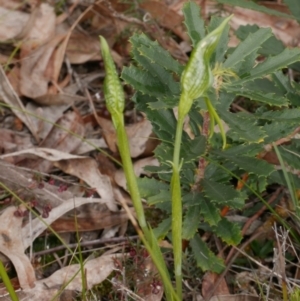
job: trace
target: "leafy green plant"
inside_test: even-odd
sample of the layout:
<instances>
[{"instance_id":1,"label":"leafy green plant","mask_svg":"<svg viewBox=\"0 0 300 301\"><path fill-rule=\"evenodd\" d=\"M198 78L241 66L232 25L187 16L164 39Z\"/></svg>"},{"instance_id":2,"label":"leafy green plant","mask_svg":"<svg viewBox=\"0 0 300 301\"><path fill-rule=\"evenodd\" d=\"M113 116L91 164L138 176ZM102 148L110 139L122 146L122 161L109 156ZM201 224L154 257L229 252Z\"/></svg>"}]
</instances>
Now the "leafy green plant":
<instances>
[{"instance_id":1,"label":"leafy green plant","mask_svg":"<svg viewBox=\"0 0 300 301\"><path fill-rule=\"evenodd\" d=\"M231 176L223 170L226 169L239 177L245 173L249 174L248 183L253 190L261 193L270 182L284 184L281 171L275 171L274 166L261 159L264 153L272 149L272 143L286 137L290 137L291 148L298 148L298 143L292 136L297 127L300 116L297 100L299 93L298 83L291 82L282 69L300 60L300 49L269 49L269 43L275 39L270 29L247 26L240 28L237 33L242 42L231 50L227 47L229 26L226 25L210 61L210 68L215 76L215 83L205 93L216 112L228 126L226 148L222 150L222 134L215 133L211 138L205 132L207 119L205 112L209 109L203 95L195 100L189 113L189 121L194 137L189 137L186 132L182 133L180 156L183 160L180 172L181 186L184 214L182 234L184 239L190 240L192 249L200 267L218 272L223 268L221 261L212 254L196 233L198 228L209 229L229 244L237 244L241 238L238 227L220 215L220 210L225 204L234 209L241 209L252 190L246 189L239 191L230 184ZM183 75L184 66L174 59L169 53L143 34L136 34L131 38L133 59L136 64L124 68L121 77L137 91L133 98L137 109L145 113L152 123L155 133L162 142L154 152L160 163L160 167L148 167L149 171L157 173L159 179L145 178L138 181L142 197L147 198L150 205L154 205L170 214L169 220L164 220L160 226L154 230L158 238L166 236L171 228L171 214L172 194L170 188L172 169L170 165L176 144L176 127L181 118L176 119L173 109L180 104L182 89L177 79ZM205 38L205 28L198 6L192 2L188 2L184 7L185 24L194 46ZM234 113L230 111L230 106L237 96L246 98L258 108L255 112L242 112ZM223 22L223 18L213 17L207 29L210 33ZM193 189L198 173L203 173L197 189ZM299 180L295 178L295 186L299 189ZM288 164L295 166L291 158ZM258 188L255 183L260 183Z\"/></svg>"},{"instance_id":2,"label":"leafy green plant","mask_svg":"<svg viewBox=\"0 0 300 301\"><path fill-rule=\"evenodd\" d=\"M300 49L285 49L281 43L275 39L270 29L247 26L242 27L236 32L241 41L239 45L232 49L228 48L229 18L212 17L210 23L206 29L200 15L200 8L193 2L187 2L183 9L186 27L194 48L186 65L182 65L156 42L152 41L144 34L136 34L131 37L133 65L124 68L121 76L123 80L132 86L136 92L133 99L138 110L144 112L153 125L153 130L161 142L154 152L160 163L160 167L147 167L148 171L155 173L157 177L138 179L137 184L129 156L122 114L124 107L124 94L103 38L101 42L107 75L104 88L107 104L117 131L119 147L127 180L128 186L142 231L141 236L162 276L166 291L168 294L170 279L156 240L169 236L173 243L176 286L177 298L182 299L181 286L182 278L181 273L182 239L189 240L191 249L198 265L202 270L209 270L219 273L225 268L221 259L215 256L198 234L199 230L211 231L229 245L238 244L242 239L239 227L234 223L229 222L220 212L225 205L233 209L242 209L245 201L252 193L259 194L271 183L285 184L283 173L262 158L266 152L271 151L274 145L280 145L283 138L290 143L290 155L299 151L299 142L294 138L300 117L299 102L300 86L285 75L283 69L300 60ZM142 196L148 203L166 212L169 216L154 231L147 225L140 200ZM254 109L250 112L231 112L231 105L238 96L248 99ZM232 183L232 174L239 179L244 173L248 175L247 185L237 190ZM300 188L300 180L291 174L295 189ZM192 135L183 130L185 120L189 122ZM291 157L285 162L294 168L297 164ZM169 292L168 301L176 295ZM224 122L229 129L225 135ZM216 133L215 120L220 132ZM178 107L176 115L173 110ZM288 159L287 152L282 149Z\"/></svg>"}]
</instances>

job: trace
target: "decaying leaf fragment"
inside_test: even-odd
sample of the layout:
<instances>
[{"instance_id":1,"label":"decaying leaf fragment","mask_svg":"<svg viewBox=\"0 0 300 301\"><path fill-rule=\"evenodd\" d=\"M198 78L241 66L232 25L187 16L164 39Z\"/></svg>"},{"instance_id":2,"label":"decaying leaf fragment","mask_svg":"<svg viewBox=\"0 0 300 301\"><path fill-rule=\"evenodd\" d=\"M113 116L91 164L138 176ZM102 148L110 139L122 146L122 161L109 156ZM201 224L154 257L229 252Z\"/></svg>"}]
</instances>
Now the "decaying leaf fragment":
<instances>
[{"instance_id":1,"label":"decaying leaf fragment","mask_svg":"<svg viewBox=\"0 0 300 301\"><path fill-rule=\"evenodd\" d=\"M2 214L0 217L0 251L9 258L12 262L15 268L19 278L20 286L24 289L29 289L34 287L36 279L34 270L32 266L28 257L24 253L26 248L24 246L21 228L23 218L15 215L17 208L15 207L8 207ZM19 208L19 210L25 210L25 208Z\"/></svg>"},{"instance_id":2,"label":"decaying leaf fragment","mask_svg":"<svg viewBox=\"0 0 300 301\"><path fill-rule=\"evenodd\" d=\"M26 125L33 135L37 142L39 142L39 138L31 116L27 114L24 106L22 102L16 93L8 80L6 75L1 65L0 67L0 97L11 109L18 118Z\"/></svg>"},{"instance_id":3,"label":"decaying leaf fragment","mask_svg":"<svg viewBox=\"0 0 300 301\"><path fill-rule=\"evenodd\" d=\"M76 112L69 111L61 117L57 123L58 126L54 126L48 135L40 145L40 147L47 148L51 148L63 151L67 153L72 153L83 142L77 136L83 137L85 129L80 115ZM43 172L48 172L51 168L53 164L50 161L42 159L29 159L19 163L24 167L34 169Z\"/></svg>"}]
</instances>

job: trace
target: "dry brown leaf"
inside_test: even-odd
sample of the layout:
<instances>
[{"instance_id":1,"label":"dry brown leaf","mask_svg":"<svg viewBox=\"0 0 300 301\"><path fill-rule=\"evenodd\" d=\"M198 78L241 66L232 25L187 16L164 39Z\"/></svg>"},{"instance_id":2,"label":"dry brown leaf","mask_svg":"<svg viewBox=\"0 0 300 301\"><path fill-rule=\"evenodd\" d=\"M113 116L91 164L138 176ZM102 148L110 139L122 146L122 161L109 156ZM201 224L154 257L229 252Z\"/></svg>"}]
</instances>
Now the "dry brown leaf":
<instances>
[{"instance_id":1,"label":"dry brown leaf","mask_svg":"<svg viewBox=\"0 0 300 301\"><path fill-rule=\"evenodd\" d=\"M70 199L74 194L68 190L61 192L58 191L59 187L50 184L46 182L43 182L43 189L39 188L38 182L34 176L35 172L30 170L24 169L19 167L0 160L0 181L4 184L11 190L17 193L20 193L20 197L24 199L34 199L38 200L38 205L40 206L49 205L53 208L58 206L66 200Z\"/></svg>"},{"instance_id":2,"label":"dry brown leaf","mask_svg":"<svg viewBox=\"0 0 300 301\"><path fill-rule=\"evenodd\" d=\"M152 127L151 123L147 119L143 119L142 121L126 126L125 129L128 137L130 150L130 154L133 159L143 154L147 148L149 138L152 134ZM117 141L116 132L112 122L113 121L97 116L97 120L101 127L103 131L103 135L108 146L111 151L115 153L117 152Z\"/></svg>"},{"instance_id":3,"label":"dry brown leaf","mask_svg":"<svg viewBox=\"0 0 300 301\"><path fill-rule=\"evenodd\" d=\"M24 106L22 102L12 87L8 80L2 67L1 65L0 67L0 96L3 101L7 104L18 118L26 125L33 135L37 142L39 142L39 140L34 124L30 115L26 114L26 111Z\"/></svg>"},{"instance_id":4,"label":"dry brown leaf","mask_svg":"<svg viewBox=\"0 0 300 301\"><path fill-rule=\"evenodd\" d=\"M101 60L100 49L100 44L98 36L89 36L78 31L73 31L69 40L66 51L67 56L71 64L81 64L93 60Z\"/></svg>"},{"instance_id":5,"label":"dry brown leaf","mask_svg":"<svg viewBox=\"0 0 300 301\"><path fill-rule=\"evenodd\" d=\"M66 105L70 106L77 100L85 100L86 98L81 96L70 94L62 93L58 93L60 94L48 94L35 98L34 101L38 104L45 106L51 105L52 106Z\"/></svg>"},{"instance_id":6,"label":"dry brown leaf","mask_svg":"<svg viewBox=\"0 0 300 301\"><path fill-rule=\"evenodd\" d=\"M152 125L149 120L145 119L142 120L142 121L126 126L126 131L129 140L130 154L132 158L135 158L143 154L146 148L147 143L152 133Z\"/></svg>"},{"instance_id":7,"label":"dry brown leaf","mask_svg":"<svg viewBox=\"0 0 300 301\"><path fill-rule=\"evenodd\" d=\"M73 112L69 111L57 122L58 127L53 127L49 134L40 145L41 148L52 148L63 151L67 153L71 153L81 144L81 140L72 134L73 132L77 136L83 137L85 129L82 120L80 116L77 112ZM35 160L29 159L21 162L20 163L22 166L33 169L43 172L48 172L52 166L52 163L47 160L39 159Z\"/></svg>"},{"instance_id":8,"label":"dry brown leaf","mask_svg":"<svg viewBox=\"0 0 300 301\"><path fill-rule=\"evenodd\" d=\"M26 25L23 29L21 34L18 36L24 38L23 42L21 46L21 54L23 50L25 53L34 49L39 46L43 45L53 37L55 32L55 15L53 7L46 3L42 3L38 6L34 7L32 13L31 11L30 17Z\"/></svg>"},{"instance_id":9,"label":"dry brown leaf","mask_svg":"<svg viewBox=\"0 0 300 301\"><path fill-rule=\"evenodd\" d=\"M7 75L8 80L10 83L12 88L19 97L21 94L19 90L20 84L20 66L18 65L14 65ZM3 65L5 66L9 60L8 57L4 63L3 61Z\"/></svg>"},{"instance_id":10,"label":"dry brown leaf","mask_svg":"<svg viewBox=\"0 0 300 301\"><path fill-rule=\"evenodd\" d=\"M20 133L8 129L2 128L0 131L1 138L0 141L0 153L3 154L11 153L17 151L30 148L33 146L31 142L31 136L25 133Z\"/></svg>"},{"instance_id":11,"label":"dry brown leaf","mask_svg":"<svg viewBox=\"0 0 300 301\"><path fill-rule=\"evenodd\" d=\"M0 217L0 251L9 258L12 262L16 270L19 279L20 285L23 289L28 289L34 287L34 282L36 281L35 274L34 270L28 258L24 253L25 249L23 242L22 231L21 232L22 222L23 218L15 216L14 212L15 213L17 209L16 207L7 207L4 211ZM24 208L18 208L24 211Z\"/></svg>"},{"instance_id":12,"label":"dry brown leaf","mask_svg":"<svg viewBox=\"0 0 300 301\"><path fill-rule=\"evenodd\" d=\"M183 16L178 14L177 12L161 1L142 1L144 2L140 3L140 7L150 13L152 18L156 19L157 22L162 26L172 31L177 35L183 40L187 40L189 39L185 28L183 24Z\"/></svg>"},{"instance_id":13,"label":"dry brown leaf","mask_svg":"<svg viewBox=\"0 0 300 301\"><path fill-rule=\"evenodd\" d=\"M58 233L67 232L85 231L89 231L98 230L109 228L116 226L119 226L128 220L128 216L126 212L122 211L116 212L107 211L103 212L95 212L91 215L84 217L77 216L76 221L74 217L63 217L58 219L51 224L52 229ZM100 232L97 231L97 237Z\"/></svg>"},{"instance_id":14,"label":"dry brown leaf","mask_svg":"<svg viewBox=\"0 0 300 301\"><path fill-rule=\"evenodd\" d=\"M117 211L117 206L114 197L111 183L109 177L101 174L98 168L97 164L95 160L91 158L80 158L82 159L63 160L55 162L55 165L66 173L73 175L81 179L87 183L91 188L94 188L101 197L107 200L106 206L112 211Z\"/></svg>"},{"instance_id":15,"label":"dry brown leaf","mask_svg":"<svg viewBox=\"0 0 300 301\"><path fill-rule=\"evenodd\" d=\"M115 268L115 263L114 259L123 257L123 254L114 254L110 255L104 255L95 259L91 259L84 264L84 268L86 275L86 281L87 289L91 289L95 285L99 284L107 278ZM66 283L77 273L76 277L75 277L67 287L67 289L71 290L82 291L83 287L82 280L82 276L79 271L80 271L80 264L75 264L70 266L63 268L57 271L49 277L40 282L47 283L47 287L52 288L59 287Z\"/></svg>"},{"instance_id":16,"label":"dry brown leaf","mask_svg":"<svg viewBox=\"0 0 300 301\"><path fill-rule=\"evenodd\" d=\"M85 139L81 145L76 149L75 153L81 155L79 154L84 154L96 149L96 148L100 148L100 149L104 148L108 148L106 143L104 139L102 138L98 139Z\"/></svg>"},{"instance_id":17,"label":"dry brown leaf","mask_svg":"<svg viewBox=\"0 0 300 301\"><path fill-rule=\"evenodd\" d=\"M300 27L299 23L295 20L283 18L266 14L252 10L246 9L240 7L224 6L224 10L233 15L230 23L231 27L235 30L242 25L256 24L260 27L270 27L276 37L282 41L285 45L294 47L300 45ZM261 1L260 4L279 11L280 12L284 12L288 14L289 12L286 5L279 3L267 1ZM206 3L205 9L207 14L211 14L219 10L215 2L210 1Z\"/></svg>"},{"instance_id":18,"label":"dry brown leaf","mask_svg":"<svg viewBox=\"0 0 300 301\"><path fill-rule=\"evenodd\" d=\"M64 41L60 44L56 51L54 52L52 61L53 65L53 80L55 83L57 82L59 77L62 64L64 60L68 44L71 36L75 28L80 21L91 11L94 6L90 5L77 19L72 25L69 29L68 25L66 30L64 25L58 25L57 27L57 31L59 32L63 32L65 33L65 37ZM114 60L119 67L122 67L123 63L123 59L116 52L112 50L111 53ZM98 50L99 44L97 47L96 45L96 40L93 41L93 42L92 53L96 53L95 52L96 47ZM87 41L84 41L84 45L86 46ZM94 46L95 48L94 50L93 48ZM59 21L59 16L58 19Z\"/></svg>"},{"instance_id":19,"label":"dry brown leaf","mask_svg":"<svg viewBox=\"0 0 300 301\"><path fill-rule=\"evenodd\" d=\"M219 275L215 274L217 273L210 272L206 272L202 280L202 294L205 300L208 296L210 296L213 289L214 291L214 287ZM230 293L226 282L224 278L222 278L221 282L215 290L213 296L228 295L230 295Z\"/></svg>"},{"instance_id":20,"label":"dry brown leaf","mask_svg":"<svg viewBox=\"0 0 300 301\"><path fill-rule=\"evenodd\" d=\"M31 16L28 27L24 36L24 40L21 46L20 57L22 61L20 72L20 90L22 94L28 97L35 98L46 94L48 89L48 85L52 78L52 72L49 72L49 62L51 61L53 52L58 44L64 36L56 35L55 37L55 25L56 18L54 8L48 4L43 3L35 9Z\"/></svg>"},{"instance_id":21,"label":"dry brown leaf","mask_svg":"<svg viewBox=\"0 0 300 301\"><path fill-rule=\"evenodd\" d=\"M97 121L101 127L102 129L102 133L107 145L112 152L115 153L117 152L116 131L113 125L112 121L102 117L98 116L97 117Z\"/></svg>"},{"instance_id":22,"label":"dry brown leaf","mask_svg":"<svg viewBox=\"0 0 300 301\"><path fill-rule=\"evenodd\" d=\"M49 212L49 216L46 218L35 218L29 225L29 223L21 229L22 235L22 239L24 250L29 247L34 240L45 231L46 231L51 224L65 214L70 211L85 204L91 203L96 204L106 204L109 200L102 198L89 198L73 197L72 199L66 200L58 206L54 208Z\"/></svg>"},{"instance_id":23,"label":"dry brown leaf","mask_svg":"<svg viewBox=\"0 0 300 301\"><path fill-rule=\"evenodd\" d=\"M47 278L37 281L35 287L32 289L26 289L17 293L19 300L42 301L51 301L55 296L55 300L60 301L68 301L72 300L72 294L57 296L61 287L67 282L76 274L76 276L67 287L68 292L77 291L82 291L83 286L82 281L82 276L80 272L80 264L74 264L57 271ZM89 289L105 280L115 268L115 258L120 258L124 256L123 254L113 254L111 255L103 255L95 259L92 259L85 263L84 268L86 275L85 279L86 279L87 288ZM9 296L0 297L0 301L7 301L11 300Z\"/></svg>"},{"instance_id":24,"label":"dry brown leaf","mask_svg":"<svg viewBox=\"0 0 300 301\"><path fill-rule=\"evenodd\" d=\"M230 22L231 27L235 30L242 25L255 24L261 27L271 27L273 32L276 37L282 41L285 45L294 47L299 46L300 42L300 28L299 23L295 20L290 20L254 11L236 7L230 10L234 15Z\"/></svg>"},{"instance_id":25,"label":"dry brown leaf","mask_svg":"<svg viewBox=\"0 0 300 301\"><path fill-rule=\"evenodd\" d=\"M5 8L1 5L0 8L0 40L3 41L11 40L19 36L22 32L25 26L29 20L30 19L30 15L26 13L17 10L13 10Z\"/></svg>"},{"instance_id":26,"label":"dry brown leaf","mask_svg":"<svg viewBox=\"0 0 300 301\"><path fill-rule=\"evenodd\" d=\"M54 162L61 160L72 159L80 159L83 157L75 155L74 155L54 149L46 148L40 148L36 147L36 148L25 149L23 150L8 154L0 156L0 159L6 158L12 156L17 156L25 154L30 155L34 155L33 157L37 156L44 159L49 161Z\"/></svg>"},{"instance_id":27,"label":"dry brown leaf","mask_svg":"<svg viewBox=\"0 0 300 301\"><path fill-rule=\"evenodd\" d=\"M71 106L67 104L59 105L53 105L45 107L45 106L42 107L37 105L33 102L28 102L26 106L26 110L31 113L32 113L32 120L35 126L37 133L37 134L41 139L45 139L50 132L53 127L53 123L54 124L62 117L64 112ZM55 96L59 96L57 95L52 95Z\"/></svg>"},{"instance_id":28,"label":"dry brown leaf","mask_svg":"<svg viewBox=\"0 0 300 301\"><path fill-rule=\"evenodd\" d=\"M18 297L19 300L23 301L27 300L34 301L48 301L53 300L53 296L54 298L58 293L59 295L59 288L51 289L49 289L45 288L45 284L39 284L33 289L35 290L25 290L19 291L19 289L16 293ZM0 296L0 301L10 301L12 300L8 293L6 295L2 296ZM55 301L68 301L73 299L69 299L65 300L60 296L56 298L55 297Z\"/></svg>"},{"instance_id":29,"label":"dry brown leaf","mask_svg":"<svg viewBox=\"0 0 300 301\"><path fill-rule=\"evenodd\" d=\"M114 175L117 169L117 168L114 162L107 156L100 152L96 155L96 158L95 158L99 167L99 172L100 170L101 174L106 175L109 177L111 182L113 186L116 186L114 180Z\"/></svg>"},{"instance_id":30,"label":"dry brown leaf","mask_svg":"<svg viewBox=\"0 0 300 301\"><path fill-rule=\"evenodd\" d=\"M22 55L22 62L20 72L20 91L23 95L34 99L42 96L48 93L48 86L53 78L53 72L48 71L49 64L53 62L53 53L58 44L59 44L65 36L55 36L51 41L46 44L39 47L32 51Z\"/></svg>"}]
</instances>

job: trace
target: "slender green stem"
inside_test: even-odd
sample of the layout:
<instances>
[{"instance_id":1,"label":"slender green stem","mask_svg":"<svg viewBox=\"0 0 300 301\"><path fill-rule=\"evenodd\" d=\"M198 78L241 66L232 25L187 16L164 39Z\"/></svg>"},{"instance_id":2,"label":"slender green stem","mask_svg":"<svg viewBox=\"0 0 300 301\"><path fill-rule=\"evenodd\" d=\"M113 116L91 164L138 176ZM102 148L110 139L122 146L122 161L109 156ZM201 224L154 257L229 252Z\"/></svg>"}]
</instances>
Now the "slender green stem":
<instances>
[{"instance_id":1,"label":"slender green stem","mask_svg":"<svg viewBox=\"0 0 300 301\"><path fill-rule=\"evenodd\" d=\"M15 291L9 278L7 274L4 266L1 260L0 261L0 275L5 286L11 298L11 300L16 301L20 300L19 299Z\"/></svg>"},{"instance_id":2,"label":"slender green stem","mask_svg":"<svg viewBox=\"0 0 300 301\"><path fill-rule=\"evenodd\" d=\"M131 159L127 135L125 130L123 113L125 105L125 98L123 88L119 80L118 74L111 56L107 42L103 37L100 37L101 43L101 50L106 72L106 75L104 83L104 92L106 100L106 105L108 110L111 114L113 123L116 129L119 149L122 161L127 184L137 216L138 221L141 228L137 227L137 231L141 239L145 245L153 261L161 276L164 285L167 301L180 301L172 285L165 261L157 240L153 233L151 227L147 224L141 199Z\"/></svg>"},{"instance_id":3,"label":"slender green stem","mask_svg":"<svg viewBox=\"0 0 300 301\"><path fill-rule=\"evenodd\" d=\"M291 178L288 173L282 157L280 152L278 148L274 142L273 145L273 146L278 159L281 166L284 177L290 194L293 205L293 211L295 211L297 219L299 220L300 218L300 211L296 194L296 190L291 180Z\"/></svg>"},{"instance_id":4,"label":"slender green stem","mask_svg":"<svg viewBox=\"0 0 300 301\"><path fill-rule=\"evenodd\" d=\"M151 229L147 224L146 221L139 191L130 155L129 145L126 132L122 122L118 122L117 131L118 144L128 188L131 196L132 200L137 216L138 221L142 231L138 230L139 235L150 255L162 278L164 284L166 296L168 301L176 300L177 301L183 300L177 296L172 286L171 282L170 277L167 270L162 253L160 249L157 241Z\"/></svg>"},{"instance_id":5,"label":"slender green stem","mask_svg":"<svg viewBox=\"0 0 300 301\"><path fill-rule=\"evenodd\" d=\"M182 299L182 200L181 195L180 172L180 153L182 134L183 127L184 117L179 115L177 124L175 140L173 159L173 173L171 181L172 207L172 236L174 259L175 273L176 287L176 291L181 301Z\"/></svg>"},{"instance_id":6,"label":"slender green stem","mask_svg":"<svg viewBox=\"0 0 300 301\"><path fill-rule=\"evenodd\" d=\"M149 241L150 234L145 217L144 211L136 179L130 154L129 145L125 128L122 123L116 128L117 134L118 144L121 157L124 171L127 182L127 186L131 196L132 200L137 216L138 221L140 226L148 241Z\"/></svg>"},{"instance_id":7,"label":"slender green stem","mask_svg":"<svg viewBox=\"0 0 300 301\"><path fill-rule=\"evenodd\" d=\"M217 123L219 127L221 135L223 142L223 149L225 149L226 145L226 136L224 128L221 120L219 116L212 105L208 98L205 98L205 100L209 114L210 114L210 118L213 118Z\"/></svg>"}]
</instances>

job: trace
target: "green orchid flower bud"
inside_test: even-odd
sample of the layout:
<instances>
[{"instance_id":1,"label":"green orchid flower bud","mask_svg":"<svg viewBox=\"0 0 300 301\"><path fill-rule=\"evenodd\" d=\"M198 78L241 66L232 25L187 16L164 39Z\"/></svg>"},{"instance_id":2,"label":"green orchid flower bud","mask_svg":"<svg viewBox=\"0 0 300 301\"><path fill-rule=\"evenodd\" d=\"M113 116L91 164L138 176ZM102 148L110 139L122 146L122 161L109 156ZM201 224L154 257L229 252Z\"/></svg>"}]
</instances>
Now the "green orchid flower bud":
<instances>
[{"instance_id":1,"label":"green orchid flower bud","mask_svg":"<svg viewBox=\"0 0 300 301\"><path fill-rule=\"evenodd\" d=\"M125 98L123 88L120 81L116 68L111 55L109 47L105 39L100 35L101 48L101 52L103 60L106 73L104 84L104 93L106 100L106 106L112 117L113 122L116 129L121 123L123 126L123 114L125 103Z\"/></svg>"},{"instance_id":2,"label":"green orchid flower bud","mask_svg":"<svg viewBox=\"0 0 300 301\"><path fill-rule=\"evenodd\" d=\"M216 47L223 31L232 16L229 16L214 30L210 33L198 43L192 52L191 56L182 74L181 79L181 90L182 92L179 105L179 116L185 116L189 111L192 105L194 100L202 96L205 92L213 83L213 78L212 71L210 67L210 58Z\"/></svg>"}]
</instances>

